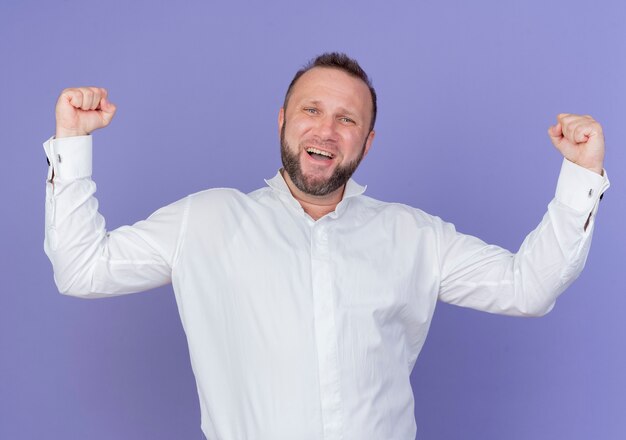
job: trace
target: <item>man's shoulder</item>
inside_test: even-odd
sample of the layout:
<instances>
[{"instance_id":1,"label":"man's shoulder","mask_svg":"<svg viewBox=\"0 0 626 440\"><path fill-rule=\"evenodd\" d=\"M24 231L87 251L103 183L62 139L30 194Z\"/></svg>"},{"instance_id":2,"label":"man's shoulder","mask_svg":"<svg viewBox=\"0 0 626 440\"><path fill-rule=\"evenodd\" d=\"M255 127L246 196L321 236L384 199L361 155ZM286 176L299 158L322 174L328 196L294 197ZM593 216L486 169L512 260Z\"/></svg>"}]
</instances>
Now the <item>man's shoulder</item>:
<instances>
[{"instance_id":1,"label":"man's shoulder","mask_svg":"<svg viewBox=\"0 0 626 440\"><path fill-rule=\"evenodd\" d=\"M223 187L211 188L202 190L191 194L186 197L192 206L204 206L247 205L256 204L264 198L271 194L271 189L266 187L255 190L249 193L245 193L238 189Z\"/></svg>"},{"instance_id":2,"label":"man's shoulder","mask_svg":"<svg viewBox=\"0 0 626 440\"><path fill-rule=\"evenodd\" d=\"M380 216L398 221L403 221L403 220L415 222L422 225L440 223L443 221L438 217L430 214L418 208L403 203L384 201L365 195L354 196L354 203L357 204L359 210L367 212L371 215Z\"/></svg>"},{"instance_id":3,"label":"man's shoulder","mask_svg":"<svg viewBox=\"0 0 626 440\"><path fill-rule=\"evenodd\" d=\"M234 188L219 187L215 188L210 188L199 191L188 195L187 197L193 200L202 201L206 199L235 199L241 197L245 197L245 194L239 190Z\"/></svg>"}]
</instances>

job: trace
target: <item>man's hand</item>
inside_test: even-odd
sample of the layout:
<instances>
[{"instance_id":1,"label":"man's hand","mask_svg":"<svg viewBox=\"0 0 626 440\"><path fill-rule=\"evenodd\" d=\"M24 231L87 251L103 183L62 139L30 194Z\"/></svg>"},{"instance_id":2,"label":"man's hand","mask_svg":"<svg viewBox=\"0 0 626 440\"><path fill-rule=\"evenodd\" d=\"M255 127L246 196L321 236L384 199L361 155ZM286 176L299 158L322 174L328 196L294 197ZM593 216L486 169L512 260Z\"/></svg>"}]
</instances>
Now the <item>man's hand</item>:
<instances>
[{"instance_id":1,"label":"man's hand","mask_svg":"<svg viewBox=\"0 0 626 440\"><path fill-rule=\"evenodd\" d=\"M56 116L56 138L86 135L97 129L102 128L108 125L114 116L116 109L115 105L108 101L107 96L107 92L104 88L90 87L64 89L58 99L55 110Z\"/></svg>"},{"instance_id":2,"label":"man's hand","mask_svg":"<svg viewBox=\"0 0 626 440\"><path fill-rule=\"evenodd\" d=\"M604 149L604 138L601 125L590 116L583 116L571 114L559 114L557 117L557 124L548 128L548 133L554 145L561 153L564 157L570 161L597 173L601 175L603 171Z\"/></svg>"}]
</instances>

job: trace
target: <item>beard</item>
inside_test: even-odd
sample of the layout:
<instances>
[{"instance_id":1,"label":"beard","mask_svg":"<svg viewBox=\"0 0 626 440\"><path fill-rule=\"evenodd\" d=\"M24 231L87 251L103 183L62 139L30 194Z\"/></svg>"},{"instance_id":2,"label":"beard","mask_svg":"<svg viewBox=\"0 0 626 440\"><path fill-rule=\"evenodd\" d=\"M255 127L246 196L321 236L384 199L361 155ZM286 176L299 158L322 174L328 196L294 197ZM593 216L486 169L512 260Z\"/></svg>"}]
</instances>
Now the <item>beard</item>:
<instances>
[{"instance_id":1,"label":"beard","mask_svg":"<svg viewBox=\"0 0 626 440\"><path fill-rule=\"evenodd\" d=\"M346 184L357 168L363 158L366 144L364 144L358 157L345 165L341 165L337 166L330 177L325 179L305 176L301 166L298 152L294 153L291 149L285 138L285 129L287 122L285 119L281 132L280 140L281 146L281 156L283 167L296 187L301 191L309 195L316 196L324 196L329 194Z\"/></svg>"}]
</instances>

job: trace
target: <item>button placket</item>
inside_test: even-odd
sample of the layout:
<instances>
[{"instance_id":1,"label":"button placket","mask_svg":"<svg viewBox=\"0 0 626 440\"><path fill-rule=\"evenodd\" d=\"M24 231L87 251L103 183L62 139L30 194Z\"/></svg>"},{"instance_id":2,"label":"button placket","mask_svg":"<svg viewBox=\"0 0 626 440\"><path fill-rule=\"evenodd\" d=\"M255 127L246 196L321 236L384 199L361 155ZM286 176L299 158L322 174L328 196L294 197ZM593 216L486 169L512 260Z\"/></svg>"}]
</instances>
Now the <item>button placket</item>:
<instances>
[{"instance_id":1,"label":"button placket","mask_svg":"<svg viewBox=\"0 0 626 440\"><path fill-rule=\"evenodd\" d=\"M338 356L338 346L335 319L335 307L332 289L329 245L327 227L322 224L316 223L313 227L311 237L312 288L313 296L315 332L320 386L320 393L324 440L338 440L342 438L342 418Z\"/></svg>"}]
</instances>

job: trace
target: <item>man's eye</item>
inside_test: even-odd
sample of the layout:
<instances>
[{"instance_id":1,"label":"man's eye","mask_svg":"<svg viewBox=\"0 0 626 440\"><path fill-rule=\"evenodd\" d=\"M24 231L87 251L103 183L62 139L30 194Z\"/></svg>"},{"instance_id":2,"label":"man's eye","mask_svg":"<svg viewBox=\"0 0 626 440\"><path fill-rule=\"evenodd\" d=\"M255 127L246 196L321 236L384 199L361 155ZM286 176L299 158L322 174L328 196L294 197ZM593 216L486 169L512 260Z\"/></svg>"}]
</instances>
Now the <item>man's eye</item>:
<instances>
[{"instance_id":1,"label":"man's eye","mask_svg":"<svg viewBox=\"0 0 626 440\"><path fill-rule=\"evenodd\" d=\"M340 117L340 121L343 121L341 122L352 124L356 122L350 118L346 117L342 117L341 119Z\"/></svg>"},{"instance_id":2,"label":"man's eye","mask_svg":"<svg viewBox=\"0 0 626 440\"><path fill-rule=\"evenodd\" d=\"M316 114L318 112L317 109L313 108L305 108L304 111L311 114Z\"/></svg>"}]
</instances>

